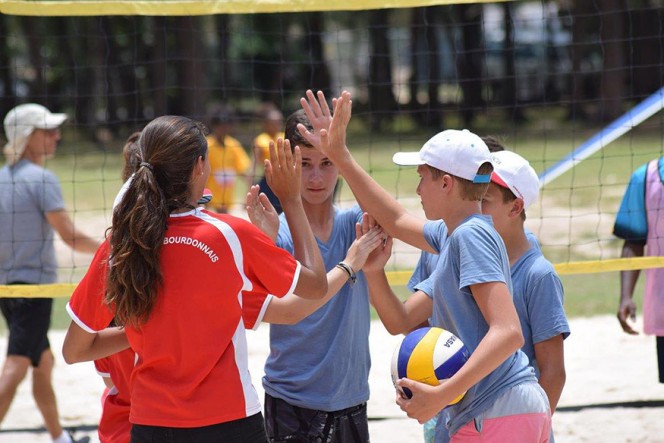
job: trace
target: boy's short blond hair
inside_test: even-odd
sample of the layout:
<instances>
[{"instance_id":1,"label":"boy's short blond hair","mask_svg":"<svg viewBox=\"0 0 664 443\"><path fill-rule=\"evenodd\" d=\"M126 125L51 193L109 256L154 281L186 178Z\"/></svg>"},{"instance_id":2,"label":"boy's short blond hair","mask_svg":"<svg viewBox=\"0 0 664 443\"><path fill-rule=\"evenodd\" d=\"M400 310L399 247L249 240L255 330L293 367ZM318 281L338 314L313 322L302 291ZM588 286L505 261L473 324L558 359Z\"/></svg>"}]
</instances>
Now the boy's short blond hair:
<instances>
[{"instance_id":1,"label":"boy's short blond hair","mask_svg":"<svg viewBox=\"0 0 664 443\"><path fill-rule=\"evenodd\" d=\"M431 172L433 180L437 180L441 178L445 175L448 175L457 181L460 186L460 195L463 200L474 201L481 201L487 191L489 183L475 183L470 180L458 177L429 165L425 165ZM490 175L493 171L493 165L489 162L481 164L477 172L478 175Z\"/></svg>"}]
</instances>

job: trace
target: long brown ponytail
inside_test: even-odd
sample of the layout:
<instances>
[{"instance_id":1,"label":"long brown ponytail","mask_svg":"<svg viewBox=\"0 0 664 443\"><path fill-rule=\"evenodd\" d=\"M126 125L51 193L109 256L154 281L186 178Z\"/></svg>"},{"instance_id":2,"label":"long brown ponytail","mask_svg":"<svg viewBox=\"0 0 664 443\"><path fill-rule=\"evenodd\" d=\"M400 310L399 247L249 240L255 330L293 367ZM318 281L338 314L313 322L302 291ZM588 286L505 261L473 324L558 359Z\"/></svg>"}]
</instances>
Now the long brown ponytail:
<instances>
[{"instance_id":1,"label":"long brown ponytail","mask_svg":"<svg viewBox=\"0 0 664 443\"><path fill-rule=\"evenodd\" d=\"M160 266L160 252L167 226L168 215L175 210L192 206L188 202L191 176L197 158L207 156L207 144L204 125L184 117L164 116L153 120L144 128L138 141L141 162L127 191L113 213L110 241L109 271L105 296L106 303L114 309L116 324L139 327L147 321L156 302L157 292L163 281Z\"/></svg>"}]
</instances>

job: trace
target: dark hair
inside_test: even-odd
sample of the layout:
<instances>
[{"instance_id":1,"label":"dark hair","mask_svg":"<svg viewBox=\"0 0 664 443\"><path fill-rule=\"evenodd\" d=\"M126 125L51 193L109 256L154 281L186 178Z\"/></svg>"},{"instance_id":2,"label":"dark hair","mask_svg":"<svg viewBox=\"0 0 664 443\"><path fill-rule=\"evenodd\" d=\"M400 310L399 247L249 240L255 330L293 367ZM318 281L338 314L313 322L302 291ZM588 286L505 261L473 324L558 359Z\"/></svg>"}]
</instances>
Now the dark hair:
<instances>
[{"instance_id":1,"label":"dark hair","mask_svg":"<svg viewBox=\"0 0 664 443\"><path fill-rule=\"evenodd\" d=\"M484 141L488 148L491 153L503 151L506 149L502 143L497 137L489 135L490 136L481 137L483 141Z\"/></svg>"},{"instance_id":2,"label":"dark hair","mask_svg":"<svg viewBox=\"0 0 664 443\"><path fill-rule=\"evenodd\" d=\"M285 126L285 139L290 140L291 150L296 146L300 146L300 148L307 147L311 147L310 143L303 137L297 128L297 124L303 124L309 131L313 131L313 127L304 110L301 109L294 112L287 118Z\"/></svg>"},{"instance_id":3,"label":"dark hair","mask_svg":"<svg viewBox=\"0 0 664 443\"><path fill-rule=\"evenodd\" d=\"M182 208L194 208L188 202L191 175L198 158L207 156L206 128L202 124L184 117L172 116L162 116L153 120L144 128L138 141L141 162L123 198L114 211L110 237L109 267L105 301L114 310L116 323L121 326L128 325L139 327L147 321L156 302L157 291L163 280L159 264L160 252L167 226L167 219L172 211Z\"/></svg>"},{"instance_id":4,"label":"dark hair","mask_svg":"<svg viewBox=\"0 0 664 443\"><path fill-rule=\"evenodd\" d=\"M141 134L140 132L134 132L127 139L123 148L124 166L122 172L122 179L124 183L138 168L141 162L138 141Z\"/></svg>"}]
</instances>

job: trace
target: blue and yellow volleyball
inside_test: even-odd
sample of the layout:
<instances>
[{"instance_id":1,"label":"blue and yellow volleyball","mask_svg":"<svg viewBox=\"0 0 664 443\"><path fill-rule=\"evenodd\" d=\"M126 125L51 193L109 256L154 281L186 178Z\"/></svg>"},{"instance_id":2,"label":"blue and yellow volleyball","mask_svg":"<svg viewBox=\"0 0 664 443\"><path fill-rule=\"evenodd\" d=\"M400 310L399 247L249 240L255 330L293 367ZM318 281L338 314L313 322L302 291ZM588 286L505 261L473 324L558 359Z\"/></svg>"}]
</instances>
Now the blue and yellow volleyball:
<instances>
[{"instance_id":1,"label":"blue and yellow volleyball","mask_svg":"<svg viewBox=\"0 0 664 443\"><path fill-rule=\"evenodd\" d=\"M426 327L415 330L408 334L396 348L393 355L391 372L394 385L400 378L406 378L434 386L451 377L463 366L470 356L470 352L461 340L449 331L436 327ZM449 404L456 404L463 398L464 394L462 394ZM404 387L403 392L408 398L412 397L412 393Z\"/></svg>"}]
</instances>

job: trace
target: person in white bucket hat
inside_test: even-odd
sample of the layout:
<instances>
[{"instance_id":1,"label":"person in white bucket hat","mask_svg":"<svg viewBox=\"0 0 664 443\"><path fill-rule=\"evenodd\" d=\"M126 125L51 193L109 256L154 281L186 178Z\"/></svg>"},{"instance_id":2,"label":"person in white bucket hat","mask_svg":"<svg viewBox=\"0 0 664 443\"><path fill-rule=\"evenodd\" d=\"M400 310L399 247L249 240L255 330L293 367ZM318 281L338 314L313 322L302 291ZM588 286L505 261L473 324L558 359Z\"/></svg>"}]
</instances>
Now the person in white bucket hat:
<instances>
[{"instance_id":1,"label":"person in white bucket hat","mask_svg":"<svg viewBox=\"0 0 664 443\"><path fill-rule=\"evenodd\" d=\"M4 120L4 127L7 140L3 151L8 162L0 169L0 271L0 285L23 285L56 283L57 279L57 265L54 244L54 229L68 246L78 251L92 253L96 251L99 243L78 230L66 212L59 181L53 173L43 167L46 159L54 155L60 136L60 127L67 117L61 113L52 113L42 105L31 103L17 106L8 112ZM32 367L33 397L44 419L45 426L54 442L65 443L75 441L61 426L51 378L54 360L47 337L51 316L52 298L0 298L0 308L8 326L7 356L0 375L0 423L3 420L13 400L18 386ZM89 437L83 437L79 442L89 441Z\"/></svg>"},{"instance_id":2,"label":"person in white bucket hat","mask_svg":"<svg viewBox=\"0 0 664 443\"><path fill-rule=\"evenodd\" d=\"M67 118L65 113L52 113L44 106L32 103L17 106L9 111L4 120L5 133L8 140L4 147L3 151L9 165L14 164L23 157L29 142L34 146L39 143L45 151L52 155L60 138L59 129ZM42 149L36 149L29 152L30 155L41 153ZM37 137L33 137L36 132Z\"/></svg>"}]
</instances>

